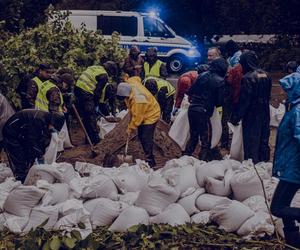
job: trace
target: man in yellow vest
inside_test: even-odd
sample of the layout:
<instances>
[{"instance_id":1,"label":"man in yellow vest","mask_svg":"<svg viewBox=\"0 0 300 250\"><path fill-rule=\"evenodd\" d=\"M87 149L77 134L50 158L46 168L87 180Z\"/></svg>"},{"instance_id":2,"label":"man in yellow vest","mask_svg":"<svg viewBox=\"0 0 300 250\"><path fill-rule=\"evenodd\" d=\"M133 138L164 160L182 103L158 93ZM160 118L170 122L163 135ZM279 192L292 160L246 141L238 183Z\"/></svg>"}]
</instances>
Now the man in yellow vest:
<instances>
[{"instance_id":1,"label":"man in yellow vest","mask_svg":"<svg viewBox=\"0 0 300 250\"><path fill-rule=\"evenodd\" d=\"M20 95L21 99L21 103L22 109L34 108L35 106L35 102L38 92L44 81L46 81L50 78L50 74L52 70L52 66L44 63L39 65L38 69L32 74L34 75L27 75L23 77L21 81L16 90L19 95Z\"/></svg>"},{"instance_id":2,"label":"man in yellow vest","mask_svg":"<svg viewBox=\"0 0 300 250\"><path fill-rule=\"evenodd\" d=\"M171 114L173 107L174 104L175 88L171 83L165 80L160 78L149 77L144 80L144 84L145 86L157 100L160 106L162 113L162 118L165 122L169 124L171 120Z\"/></svg>"},{"instance_id":3,"label":"man in yellow vest","mask_svg":"<svg viewBox=\"0 0 300 250\"><path fill-rule=\"evenodd\" d=\"M100 66L96 65L87 68L81 75L77 81L75 87L74 92L77 99L77 107L80 115L81 115L83 123L91 140L94 145L100 142L99 133L99 129L97 125L97 116L96 109L101 102L105 102L105 95L109 78L110 77L114 77L118 75L118 68L116 63L109 61Z\"/></svg>"},{"instance_id":4,"label":"man in yellow vest","mask_svg":"<svg viewBox=\"0 0 300 250\"><path fill-rule=\"evenodd\" d=\"M67 73L66 73L62 75L51 75L50 79L44 82L40 88L36 98L35 105L36 109L43 110L41 111L56 112L64 113L66 112L66 108L64 105L63 97L63 93L67 92L70 86L73 85L74 81L73 76Z\"/></svg>"},{"instance_id":5,"label":"man in yellow vest","mask_svg":"<svg viewBox=\"0 0 300 250\"><path fill-rule=\"evenodd\" d=\"M127 134L129 137L138 128L138 136L143 148L145 155L145 160L149 165L150 167L154 167L156 164L153 153L153 140L155 128L158 121L160 117L160 108L158 103L152 94L143 86L141 82L141 78L137 77L132 77L127 80L127 83L119 83L117 90L117 98L121 100L125 100L126 105L128 110L131 115L131 119L128 126L127 130Z\"/></svg>"},{"instance_id":6,"label":"man in yellow vest","mask_svg":"<svg viewBox=\"0 0 300 250\"><path fill-rule=\"evenodd\" d=\"M145 60L143 68L143 77L145 78L150 76L154 77L165 78L168 76L167 67L166 69L166 64L159 60L157 56L157 49L153 47L152 48L148 48L148 49L145 56Z\"/></svg>"}]
</instances>

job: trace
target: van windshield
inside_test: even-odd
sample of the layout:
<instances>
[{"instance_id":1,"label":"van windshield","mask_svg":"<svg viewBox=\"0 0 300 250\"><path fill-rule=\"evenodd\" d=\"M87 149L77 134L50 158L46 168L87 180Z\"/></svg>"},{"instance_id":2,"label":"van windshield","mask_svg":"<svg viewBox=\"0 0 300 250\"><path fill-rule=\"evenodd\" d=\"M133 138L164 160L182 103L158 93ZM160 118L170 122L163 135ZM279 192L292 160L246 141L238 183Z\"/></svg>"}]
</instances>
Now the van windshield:
<instances>
[{"instance_id":1,"label":"van windshield","mask_svg":"<svg viewBox=\"0 0 300 250\"><path fill-rule=\"evenodd\" d=\"M174 36L168 29L165 24L159 21L158 19L150 17L144 17L144 36L149 37L159 37L170 38L174 37Z\"/></svg>"},{"instance_id":2,"label":"van windshield","mask_svg":"<svg viewBox=\"0 0 300 250\"><path fill-rule=\"evenodd\" d=\"M132 17L126 16L105 16L101 15L103 16L97 16L97 29L101 30L103 35L110 35L115 31L117 31L120 35L125 36L137 36L137 18L133 16Z\"/></svg>"}]
</instances>

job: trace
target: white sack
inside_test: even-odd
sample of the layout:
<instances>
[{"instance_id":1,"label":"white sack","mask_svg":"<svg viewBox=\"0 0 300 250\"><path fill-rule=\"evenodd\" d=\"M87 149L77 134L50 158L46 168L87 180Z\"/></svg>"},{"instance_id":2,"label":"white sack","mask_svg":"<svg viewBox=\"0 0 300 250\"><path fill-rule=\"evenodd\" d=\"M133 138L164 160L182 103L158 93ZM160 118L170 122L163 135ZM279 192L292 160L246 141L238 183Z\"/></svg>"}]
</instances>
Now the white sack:
<instances>
[{"instance_id":1,"label":"white sack","mask_svg":"<svg viewBox=\"0 0 300 250\"><path fill-rule=\"evenodd\" d=\"M148 178L151 171L151 169L145 164L146 165L141 164L139 165L129 166L128 164L124 164L119 167L116 172L113 176L112 178L114 182L117 187L121 192L121 193L134 192L140 191L145 185L147 185Z\"/></svg>"},{"instance_id":2,"label":"white sack","mask_svg":"<svg viewBox=\"0 0 300 250\"><path fill-rule=\"evenodd\" d=\"M51 137L50 145L47 147L46 152L44 156L45 163L47 164L51 164L55 162L57 157L58 148L59 138L57 133L53 133L52 132Z\"/></svg>"},{"instance_id":3,"label":"white sack","mask_svg":"<svg viewBox=\"0 0 300 250\"><path fill-rule=\"evenodd\" d=\"M82 200L74 199L70 199L66 201L57 205L57 206L59 209L59 214L63 216L64 216L75 213L78 211L82 211L84 209L83 202Z\"/></svg>"},{"instance_id":4,"label":"white sack","mask_svg":"<svg viewBox=\"0 0 300 250\"><path fill-rule=\"evenodd\" d=\"M19 181L15 181L14 178L7 178L6 181L0 184L0 208L2 211L3 207L3 206L8 196L13 189L21 185L21 182Z\"/></svg>"},{"instance_id":5,"label":"white sack","mask_svg":"<svg viewBox=\"0 0 300 250\"><path fill-rule=\"evenodd\" d=\"M247 220L246 220L236 233L241 236L248 236L246 237L250 238L253 236L264 237L266 233L269 236L273 235L274 231L274 227L273 225L269 214L264 212L258 212Z\"/></svg>"},{"instance_id":6,"label":"white sack","mask_svg":"<svg viewBox=\"0 0 300 250\"><path fill-rule=\"evenodd\" d=\"M199 186L196 177L196 170L194 166L189 164L182 159L174 159L169 161L168 161L164 167L161 171L161 173L162 177L168 179L168 180L173 183L171 184L179 190L181 195L186 192L189 188L193 188L193 190L196 190Z\"/></svg>"},{"instance_id":7,"label":"white sack","mask_svg":"<svg viewBox=\"0 0 300 250\"><path fill-rule=\"evenodd\" d=\"M156 215L162 212L166 207L172 203L176 202L179 197L180 193L175 187L169 184L167 180L163 178L157 173L153 173L149 178L148 185L143 188L140 193L135 203L136 206L143 208L151 215Z\"/></svg>"},{"instance_id":8,"label":"white sack","mask_svg":"<svg viewBox=\"0 0 300 250\"><path fill-rule=\"evenodd\" d=\"M92 233L92 228L91 224L89 220L89 212L84 209L78 209L78 210L63 217L54 225L53 229L56 230L61 230L66 232L70 232L74 230L79 231L81 235L81 238L84 239L89 235ZM80 229L78 225L79 223L83 223L85 225L85 229Z\"/></svg>"},{"instance_id":9,"label":"white sack","mask_svg":"<svg viewBox=\"0 0 300 250\"><path fill-rule=\"evenodd\" d=\"M196 206L196 201L199 196L205 193L205 189L201 188L199 188L192 194L188 196L181 198L177 203L181 205L186 211L190 216L196 213L200 212L198 208Z\"/></svg>"},{"instance_id":10,"label":"white sack","mask_svg":"<svg viewBox=\"0 0 300 250\"><path fill-rule=\"evenodd\" d=\"M25 227L28 222L29 217L24 217L16 216L11 214L5 213L3 213L4 219L5 217L5 222L3 225L3 227L7 228L10 232L18 234L23 232L24 227Z\"/></svg>"},{"instance_id":11,"label":"white sack","mask_svg":"<svg viewBox=\"0 0 300 250\"><path fill-rule=\"evenodd\" d=\"M210 211L202 211L204 212L200 212L196 214L191 217L191 221L192 223L201 224L205 225L211 222L210 219Z\"/></svg>"},{"instance_id":12,"label":"white sack","mask_svg":"<svg viewBox=\"0 0 300 250\"><path fill-rule=\"evenodd\" d=\"M31 211L31 209L35 207L40 201L44 195L45 193L44 191L34 186L26 186L20 185L11 191L6 200L3 207L5 211L9 213L17 216L21 216L28 217Z\"/></svg>"},{"instance_id":13,"label":"white sack","mask_svg":"<svg viewBox=\"0 0 300 250\"><path fill-rule=\"evenodd\" d=\"M239 161L243 161L244 159L243 139L242 124L242 122L239 122L241 123L237 126L232 125L234 124L228 123L229 128L233 131L233 133L232 140L230 150L230 156L231 158Z\"/></svg>"},{"instance_id":14,"label":"white sack","mask_svg":"<svg viewBox=\"0 0 300 250\"><path fill-rule=\"evenodd\" d=\"M73 180L80 177L78 173L76 172L71 164L64 162L62 163L56 163L51 166L55 167L61 174L61 179L58 180L62 183L66 183L69 185L71 184L72 180Z\"/></svg>"},{"instance_id":15,"label":"white sack","mask_svg":"<svg viewBox=\"0 0 300 250\"><path fill-rule=\"evenodd\" d=\"M50 185L42 200L42 204L43 206L54 205L61 203L67 200L69 196L69 187L67 184L63 183L56 183L54 184L50 184Z\"/></svg>"},{"instance_id":16,"label":"white sack","mask_svg":"<svg viewBox=\"0 0 300 250\"><path fill-rule=\"evenodd\" d=\"M36 207L32 209L31 214L30 214L28 223L24 229L23 231L27 233L28 232L33 229L34 230L39 226L46 222L46 220L48 220L46 224L42 227L46 230L51 230L58 220L58 207L56 206L39 206L41 207Z\"/></svg>"},{"instance_id":17,"label":"white sack","mask_svg":"<svg viewBox=\"0 0 300 250\"><path fill-rule=\"evenodd\" d=\"M118 217L109 228L110 231L115 232L124 232L129 228L132 226L140 224L148 225L149 223L149 216L145 209L138 207L132 206L122 211Z\"/></svg>"},{"instance_id":18,"label":"white sack","mask_svg":"<svg viewBox=\"0 0 300 250\"><path fill-rule=\"evenodd\" d=\"M176 204L171 204L161 213L153 217L150 217L150 223L153 224L168 224L173 226L187 224L185 223L190 223L190 217L185 210L181 205L174 203Z\"/></svg>"},{"instance_id":19,"label":"white sack","mask_svg":"<svg viewBox=\"0 0 300 250\"><path fill-rule=\"evenodd\" d=\"M64 148L70 148L74 147L71 142L70 138L69 133L66 122L65 122L61 130L58 134L59 141L58 144L58 152L60 152L64 150Z\"/></svg>"},{"instance_id":20,"label":"white sack","mask_svg":"<svg viewBox=\"0 0 300 250\"><path fill-rule=\"evenodd\" d=\"M44 164L40 164L42 165L33 165L30 169L27 175L25 180L24 185L36 185L36 182L39 180L45 180L49 183L53 183L57 181L55 180L59 180L62 179L62 175L60 171L59 171L52 165Z\"/></svg>"},{"instance_id":21,"label":"white sack","mask_svg":"<svg viewBox=\"0 0 300 250\"><path fill-rule=\"evenodd\" d=\"M210 194L202 194L197 198L196 203L197 208L201 211L209 211L215 207L218 203L222 202L231 201L226 197L222 197Z\"/></svg>"},{"instance_id":22,"label":"white sack","mask_svg":"<svg viewBox=\"0 0 300 250\"><path fill-rule=\"evenodd\" d=\"M243 201L243 204L249 207L252 211L257 212L268 212L268 210L267 206L265 202L265 198L263 196L259 195L254 195L256 196L252 196Z\"/></svg>"},{"instance_id":23,"label":"white sack","mask_svg":"<svg viewBox=\"0 0 300 250\"><path fill-rule=\"evenodd\" d=\"M123 209L122 203L110 200L111 199L103 198L97 198L99 199L90 200L84 203L84 206L86 209L90 214L90 220L92 224L93 229L94 229L98 226L110 226L113 222L119 215Z\"/></svg>"},{"instance_id":24,"label":"white sack","mask_svg":"<svg viewBox=\"0 0 300 250\"><path fill-rule=\"evenodd\" d=\"M184 152L185 148L190 136L189 129L190 129L189 125L188 116L188 109L181 109L178 114L169 131L169 135L180 147Z\"/></svg>"},{"instance_id":25,"label":"white sack","mask_svg":"<svg viewBox=\"0 0 300 250\"><path fill-rule=\"evenodd\" d=\"M223 229L227 232L234 232L238 230L245 221L254 215L254 212L249 208L240 202L233 200L226 200L228 201L223 201L215 206L211 211L211 217L210 215L211 220L219 225L219 229Z\"/></svg>"},{"instance_id":26,"label":"white sack","mask_svg":"<svg viewBox=\"0 0 300 250\"><path fill-rule=\"evenodd\" d=\"M221 117L217 109L218 108L215 108L212 117L210 119L211 124L212 128L212 132L211 147L212 148L216 147L219 143L222 135L222 128Z\"/></svg>"},{"instance_id":27,"label":"white sack","mask_svg":"<svg viewBox=\"0 0 300 250\"><path fill-rule=\"evenodd\" d=\"M232 193L231 192L230 182L233 175L233 171L234 170L230 169L226 171L224 179L222 180L215 179L211 177L205 177L205 189L207 192L208 193L213 194L219 196L228 196Z\"/></svg>"},{"instance_id":28,"label":"white sack","mask_svg":"<svg viewBox=\"0 0 300 250\"><path fill-rule=\"evenodd\" d=\"M200 187L204 187L205 183L205 178L207 177L211 177L215 179L222 180L224 180L223 179L225 175L225 171L228 169L229 165L227 161L212 161L207 163L199 165L196 169L196 173L197 181Z\"/></svg>"},{"instance_id":29,"label":"white sack","mask_svg":"<svg viewBox=\"0 0 300 250\"><path fill-rule=\"evenodd\" d=\"M275 108L271 105L269 105L270 109L270 126L274 127L278 127L286 111L285 105L284 105L280 103L278 108L277 109Z\"/></svg>"},{"instance_id":30,"label":"white sack","mask_svg":"<svg viewBox=\"0 0 300 250\"><path fill-rule=\"evenodd\" d=\"M98 176L93 176L88 178L85 183L84 186L82 194L83 199L84 198L91 198L89 199L98 198L108 198L113 200L117 200L118 198L118 193L117 188L114 183L112 179L110 177L103 175L96 175Z\"/></svg>"},{"instance_id":31,"label":"white sack","mask_svg":"<svg viewBox=\"0 0 300 250\"><path fill-rule=\"evenodd\" d=\"M140 193L140 191L138 192L129 192L124 194L119 195L119 201L122 202L123 202L131 206L135 203Z\"/></svg>"},{"instance_id":32,"label":"white sack","mask_svg":"<svg viewBox=\"0 0 300 250\"><path fill-rule=\"evenodd\" d=\"M273 177L269 180L264 180L264 185L267 197L267 199L270 203L272 199L276 188L279 182L279 179L278 179L274 177Z\"/></svg>"},{"instance_id":33,"label":"white sack","mask_svg":"<svg viewBox=\"0 0 300 250\"><path fill-rule=\"evenodd\" d=\"M75 170L82 176L90 176L101 173L103 168L100 166L93 164L85 162L76 162L75 165Z\"/></svg>"},{"instance_id":34,"label":"white sack","mask_svg":"<svg viewBox=\"0 0 300 250\"><path fill-rule=\"evenodd\" d=\"M10 177L14 177L12 170L8 167L7 167L5 163L0 163L0 183L3 183L6 179Z\"/></svg>"},{"instance_id":35,"label":"white sack","mask_svg":"<svg viewBox=\"0 0 300 250\"><path fill-rule=\"evenodd\" d=\"M263 196L263 191L261 183L257 174L253 168L252 169L244 172L236 172L231 179L231 187L233 191L235 199L239 201L243 201L248 198L255 195L259 195Z\"/></svg>"}]
</instances>

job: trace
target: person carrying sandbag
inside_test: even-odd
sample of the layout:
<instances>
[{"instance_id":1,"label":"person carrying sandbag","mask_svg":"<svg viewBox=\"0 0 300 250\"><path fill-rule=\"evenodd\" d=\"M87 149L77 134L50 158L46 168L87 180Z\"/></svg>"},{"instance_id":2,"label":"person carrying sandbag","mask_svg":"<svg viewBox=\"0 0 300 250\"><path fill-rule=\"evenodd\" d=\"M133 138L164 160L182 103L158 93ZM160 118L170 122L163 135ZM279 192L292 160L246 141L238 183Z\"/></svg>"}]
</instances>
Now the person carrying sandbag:
<instances>
[{"instance_id":1,"label":"person carrying sandbag","mask_svg":"<svg viewBox=\"0 0 300 250\"><path fill-rule=\"evenodd\" d=\"M36 159L38 163L44 163L43 155L44 156L46 149L50 142L51 134L60 131L65 121L63 114L56 112L51 112L51 113L43 111L31 109L26 109L15 114L5 123L3 130L3 135L4 147L8 157L10 166L17 180L24 182L27 174Z\"/></svg>"},{"instance_id":2,"label":"person carrying sandbag","mask_svg":"<svg viewBox=\"0 0 300 250\"><path fill-rule=\"evenodd\" d=\"M296 193L300 188L300 173L299 169L300 163L300 153L299 155L300 147L300 67L298 67L299 73L293 73L280 80L280 84L287 94L288 98L288 109L278 129L275 150L273 170L273 176L279 178L280 180L274 194L271 206L271 213L275 216L283 219L285 239L287 244L300 249L300 240L299 227L296 225L295 220L300 221L300 208L290 207L290 205Z\"/></svg>"},{"instance_id":3,"label":"person carrying sandbag","mask_svg":"<svg viewBox=\"0 0 300 250\"><path fill-rule=\"evenodd\" d=\"M213 114L214 108L222 106L224 93L224 78L227 72L228 64L225 59L219 58L212 61L208 71L200 75L190 89L188 93L191 101L188 111L188 116L190 127L190 137L183 155L192 155L199 141L199 135L201 142L201 150L199 154L199 159L207 161L213 160L215 158L222 158L217 149L211 150L212 124L211 126L210 118ZM215 156L212 155L215 150Z\"/></svg>"},{"instance_id":4,"label":"person carrying sandbag","mask_svg":"<svg viewBox=\"0 0 300 250\"><path fill-rule=\"evenodd\" d=\"M128 139L134 130L138 129L138 136L140 140L146 157L146 161L150 167L154 167L156 164L153 153L153 141L154 133L156 126L157 122L160 118L161 113L159 105L154 96L143 86L139 77L132 77L127 80L127 83L119 83L117 91L117 98L120 100L124 100L131 116L131 119L128 126L127 131Z\"/></svg>"}]
</instances>

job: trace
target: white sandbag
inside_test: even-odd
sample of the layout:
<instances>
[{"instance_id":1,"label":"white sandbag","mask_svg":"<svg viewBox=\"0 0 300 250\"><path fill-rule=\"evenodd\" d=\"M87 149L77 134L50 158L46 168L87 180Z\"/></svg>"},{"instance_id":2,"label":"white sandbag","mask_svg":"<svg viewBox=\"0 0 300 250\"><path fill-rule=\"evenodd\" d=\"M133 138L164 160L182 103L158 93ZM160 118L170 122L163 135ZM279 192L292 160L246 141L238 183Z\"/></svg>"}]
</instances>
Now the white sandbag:
<instances>
[{"instance_id":1,"label":"white sandbag","mask_svg":"<svg viewBox=\"0 0 300 250\"><path fill-rule=\"evenodd\" d=\"M150 217L150 220L149 220L151 224L168 224L173 226L187 224L185 223L190 223L190 217L185 210L180 204L178 204L174 203L176 204L171 204L166 208L165 208L163 212L153 217Z\"/></svg>"},{"instance_id":2,"label":"white sandbag","mask_svg":"<svg viewBox=\"0 0 300 250\"><path fill-rule=\"evenodd\" d=\"M232 177L234 173L232 169L230 169L225 172L225 175L223 180L221 180L215 179L211 177L205 177L205 189L207 192L208 193L220 196L226 196L226 197L230 195L232 191L231 192L230 182Z\"/></svg>"},{"instance_id":3,"label":"white sandbag","mask_svg":"<svg viewBox=\"0 0 300 250\"><path fill-rule=\"evenodd\" d=\"M29 218L27 217L18 216L7 213L4 213L3 215L5 219L5 222L3 226L9 230L10 232L14 233L19 234L23 232L23 230L28 222Z\"/></svg>"},{"instance_id":4,"label":"white sandbag","mask_svg":"<svg viewBox=\"0 0 300 250\"><path fill-rule=\"evenodd\" d=\"M27 175L25 180L24 185L36 185L36 182L39 180L45 180L49 183L53 183L57 181L62 179L62 175L61 172L51 165L46 164L43 164L39 165L33 165L30 169Z\"/></svg>"},{"instance_id":5,"label":"white sandbag","mask_svg":"<svg viewBox=\"0 0 300 250\"><path fill-rule=\"evenodd\" d=\"M123 211L122 211L118 217L109 228L110 231L115 232L124 232L129 228L132 226L140 224L148 225L149 223L149 216L146 210L142 208L133 206L129 207Z\"/></svg>"},{"instance_id":6,"label":"white sandbag","mask_svg":"<svg viewBox=\"0 0 300 250\"><path fill-rule=\"evenodd\" d=\"M240 202L233 200L226 200L228 201L223 201L219 203L211 210L211 214L210 218L211 220L219 225L219 229L223 229L227 232L233 232L237 231L246 220L253 216L254 216L254 212L249 208Z\"/></svg>"},{"instance_id":7,"label":"white sandbag","mask_svg":"<svg viewBox=\"0 0 300 250\"><path fill-rule=\"evenodd\" d=\"M198 188L199 187L196 176L196 170L194 166L187 163L182 159L175 159L168 161L164 167L161 172L162 177L168 179L172 184L175 187L180 191L180 194L182 194L188 190L190 188L194 188L194 190Z\"/></svg>"},{"instance_id":8,"label":"white sandbag","mask_svg":"<svg viewBox=\"0 0 300 250\"><path fill-rule=\"evenodd\" d=\"M8 196L13 189L21 185L21 182L19 181L15 181L14 178L7 178L6 181L0 184L0 208L2 211L3 207L3 206Z\"/></svg>"},{"instance_id":9,"label":"white sandbag","mask_svg":"<svg viewBox=\"0 0 300 250\"><path fill-rule=\"evenodd\" d=\"M7 178L14 177L12 170L8 167L7 167L5 163L0 163L0 183L3 183Z\"/></svg>"},{"instance_id":10,"label":"white sandbag","mask_svg":"<svg viewBox=\"0 0 300 250\"><path fill-rule=\"evenodd\" d=\"M47 221L47 223L42 227L46 230L51 230L58 220L58 207L56 206L40 206L32 209L31 214L30 214L28 223L24 229L23 231L27 233L31 230L34 230L41 225Z\"/></svg>"},{"instance_id":11,"label":"white sandbag","mask_svg":"<svg viewBox=\"0 0 300 250\"><path fill-rule=\"evenodd\" d=\"M20 185L13 189L8 196L3 206L5 211L11 214L18 216L28 217L31 211L31 209L35 207L40 201L46 192L34 186L26 186Z\"/></svg>"},{"instance_id":12,"label":"white sandbag","mask_svg":"<svg viewBox=\"0 0 300 250\"><path fill-rule=\"evenodd\" d=\"M210 194L202 194L197 198L196 203L197 208L201 211L209 211L215 207L218 203L226 201L231 201L226 197L222 197Z\"/></svg>"},{"instance_id":13,"label":"white sandbag","mask_svg":"<svg viewBox=\"0 0 300 250\"><path fill-rule=\"evenodd\" d=\"M274 127L278 127L286 111L285 105L284 105L281 103L280 103L278 108L277 109L275 108L271 105L269 105L270 107L270 126Z\"/></svg>"},{"instance_id":14,"label":"white sandbag","mask_svg":"<svg viewBox=\"0 0 300 250\"><path fill-rule=\"evenodd\" d=\"M75 170L82 176L88 176L95 175L101 173L102 173L102 167L97 165L85 162L76 162L75 165Z\"/></svg>"},{"instance_id":15,"label":"white sandbag","mask_svg":"<svg viewBox=\"0 0 300 250\"><path fill-rule=\"evenodd\" d=\"M81 235L81 238L84 239L89 235L92 233L92 226L89 219L89 213L86 209L82 208L84 209L79 209L74 212L67 215L63 217L55 224L53 228L54 230L58 230L66 232L70 232L74 230L79 231ZM79 228L78 224L80 224L80 223L84 224L84 229Z\"/></svg>"},{"instance_id":16,"label":"white sandbag","mask_svg":"<svg viewBox=\"0 0 300 250\"><path fill-rule=\"evenodd\" d=\"M123 202L131 206L135 203L140 193L140 191L138 192L130 192L123 194L119 195L119 201L122 202Z\"/></svg>"},{"instance_id":17,"label":"white sandbag","mask_svg":"<svg viewBox=\"0 0 300 250\"><path fill-rule=\"evenodd\" d=\"M58 135L57 133L53 133L52 132L51 137L50 145L47 147L46 152L44 156L45 163L47 164L51 164L55 162L57 157L58 147L59 140Z\"/></svg>"},{"instance_id":18,"label":"white sandbag","mask_svg":"<svg viewBox=\"0 0 300 250\"><path fill-rule=\"evenodd\" d=\"M66 201L57 205L57 206L59 209L59 214L63 216L65 216L71 214L72 214L78 211L82 211L84 208L83 204L83 200L74 199L70 199Z\"/></svg>"},{"instance_id":19,"label":"white sandbag","mask_svg":"<svg viewBox=\"0 0 300 250\"><path fill-rule=\"evenodd\" d=\"M97 198L99 199L90 200L84 203L84 208L85 206L86 210L90 212L90 220L92 224L93 229L94 229L99 226L110 226L113 222L119 215L124 208L123 209L122 203L110 200L111 199L103 198Z\"/></svg>"},{"instance_id":20,"label":"white sandbag","mask_svg":"<svg viewBox=\"0 0 300 250\"><path fill-rule=\"evenodd\" d=\"M199 196L205 193L205 189L203 188L199 188L192 194L188 196L181 198L177 203L181 205L186 211L190 216L196 213L198 213L200 212L198 208L196 206L196 201Z\"/></svg>"},{"instance_id":21,"label":"white sandbag","mask_svg":"<svg viewBox=\"0 0 300 250\"><path fill-rule=\"evenodd\" d=\"M273 235L274 231L274 227L272 223L272 221L269 214L264 212L258 212L247 220L242 225L237 232L238 235L243 236L247 236L247 238L256 237L263 237L267 234L269 236Z\"/></svg>"},{"instance_id":22,"label":"white sandbag","mask_svg":"<svg viewBox=\"0 0 300 250\"><path fill-rule=\"evenodd\" d=\"M88 178L85 183L84 186L82 194L83 199L84 198L91 198L89 199L98 198L108 198L113 200L117 200L118 198L118 193L117 188L111 178L105 175L96 175L98 176L93 176Z\"/></svg>"},{"instance_id":23,"label":"white sandbag","mask_svg":"<svg viewBox=\"0 0 300 250\"><path fill-rule=\"evenodd\" d=\"M62 183L66 183L70 185L70 184L72 180L80 177L78 173L76 172L71 164L65 162L61 163L56 163L51 165L56 168L61 174L61 179L58 180Z\"/></svg>"},{"instance_id":24,"label":"white sandbag","mask_svg":"<svg viewBox=\"0 0 300 250\"><path fill-rule=\"evenodd\" d=\"M167 180L162 177L157 173L154 172L149 178L148 185L143 188L140 193L135 203L136 206L143 208L151 215L156 215L162 212L166 207L172 203L176 202L179 197L180 193L175 187L169 184Z\"/></svg>"},{"instance_id":25,"label":"white sandbag","mask_svg":"<svg viewBox=\"0 0 300 250\"><path fill-rule=\"evenodd\" d=\"M201 224L205 225L211 222L210 217L210 211L202 211L204 212L200 212L196 214L191 217L191 221L192 223Z\"/></svg>"},{"instance_id":26,"label":"white sandbag","mask_svg":"<svg viewBox=\"0 0 300 250\"><path fill-rule=\"evenodd\" d=\"M231 158L239 161L243 161L244 159L243 139L242 124L242 122L239 122L241 123L237 126L232 125L234 124L228 123L229 128L233 131L233 133L232 140L230 150L230 156Z\"/></svg>"},{"instance_id":27,"label":"white sandbag","mask_svg":"<svg viewBox=\"0 0 300 250\"><path fill-rule=\"evenodd\" d=\"M215 108L212 117L210 119L211 124L212 128L212 132L211 147L212 148L216 147L219 143L222 135L222 128L221 117L217 109L218 108Z\"/></svg>"},{"instance_id":28,"label":"white sandbag","mask_svg":"<svg viewBox=\"0 0 300 250\"><path fill-rule=\"evenodd\" d=\"M255 195L259 195L263 196L263 191L261 183L258 176L254 169L251 169L251 170L239 172L236 172L231 179L231 188L232 188L235 199L239 201L243 201L250 197Z\"/></svg>"},{"instance_id":29,"label":"white sandbag","mask_svg":"<svg viewBox=\"0 0 300 250\"><path fill-rule=\"evenodd\" d=\"M272 178L268 180L264 180L264 185L267 197L267 199L270 203L272 199L277 186L279 182L279 179L274 177L272 177Z\"/></svg>"},{"instance_id":30,"label":"white sandbag","mask_svg":"<svg viewBox=\"0 0 300 250\"><path fill-rule=\"evenodd\" d=\"M212 161L205 164L202 164L198 166L197 165L196 172L197 181L200 187L204 187L205 183L205 178L207 177L211 177L215 179L222 180L223 180L224 176L225 176L225 172L229 167L228 162L226 161Z\"/></svg>"},{"instance_id":31,"label":"white sandbag","mask_svg":"<svg viewBox=\"0 0 300 250\"><path fill-rule=\"evenodd\" d=\"M61 203L67 200L69 196L69 187L67 184L63 183L54 183L49 186L47 191L44 196L42 200L42 204L43 206L54 205Z\"/></svg>"},{"instance_id":32,"label":"white sandbag","mask_svg":"<svg viewBox=\"0 0 300 250\"><path fill-rule=\"evenodd\" d=\"M58 144L58 152L60 152L64 150L64 148L70 148L74 147L71 142L70 138L69 133L66 122L65 122L61 130L58 134L59 141Z\"/></svg>"},{"instance_id":33,"label":"white sandbag","mask_svg":"<svg viewBox=\"0 0 300 250\"><path fill-rule=\"evenodd\" d=\"M268 212L268 210L267 206L265 202L265 198L263 196L259 195L254 195L256 196L252 196L243 201L242 203L250 208L252 211L257 212Z\"/></svg>"},{"instance_id":34,"label":"white sandbag","mask_svg":"<svg viewBox=\"0 0 300 250\"><path fill-rule=\"evenodd\" d=\"M190 130L188 118L188 109L181 109L178 113L178 114L173 123L169 131L169 136L179 145L182 150L185 150L185 148L190 136L189 131Z\"/></svg>"},{"instance_id":35,"label":"white sandbag","mask_svg":"<svg viewBox=\"0 0 300 250\"><path fill-rule=\"evenodd\" d=\"M123 164L118 168L116 172L113 176L112 178L114 182L117 187L121 192L121 193L134 192L140 191L147 183L151 170L149 166L145 164L145 165L141 164L132 166L130 166L127 164Z\"/></svg>"}]
</instances>

